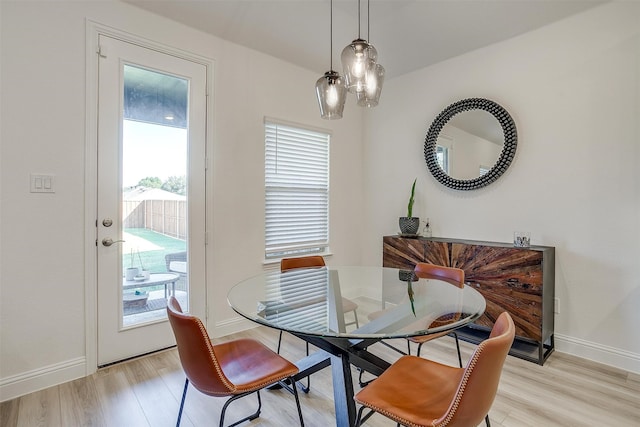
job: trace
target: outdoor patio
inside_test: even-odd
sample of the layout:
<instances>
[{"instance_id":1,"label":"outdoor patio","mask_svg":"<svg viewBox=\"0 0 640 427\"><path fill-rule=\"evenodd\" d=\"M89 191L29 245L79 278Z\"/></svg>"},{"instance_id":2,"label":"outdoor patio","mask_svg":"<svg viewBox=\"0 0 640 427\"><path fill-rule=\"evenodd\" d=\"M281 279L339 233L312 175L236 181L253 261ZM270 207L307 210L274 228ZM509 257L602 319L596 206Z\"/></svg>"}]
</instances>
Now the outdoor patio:
<instances>
[{"instance_id":1,"label":"outdoor patio","mask_svg":"<svg viewBox=\"0 0 640 427\"><path fill-rule=\"evenodd\" d=\"M124 240L122 265L124 269L132 267L152 273L165 273L170 272L167 256L178 254L186 251L186 241L179 239L145 228L125 228L123 235ZM131 295L137 294L147 297L135 302L127 301L123 302L123 326L126 327L141 323L152 322L166 318L166 312L165 285L160 285L128 290L123 293L131 300ZM180 277L175 283L175 295L183 308L188 311L188 280L186 274L178 273Z\"/></svg>"},{"instance_id":2,"label":"outdoor patio","mask_svg":"<svg viewBox=\"0 0 640 427\"><path fill-rule=\"evenodd\" d=\"M129 315L125 309L123 319L123 327L131 326L137 324L153 322L167 318L166 309L166 300L164 296L164 289L150 291L146 305L136 310L129 310ZM176 297L184 311L188 311L188 295L186 291L176 289Z\"/></svg>"}]
</instances>

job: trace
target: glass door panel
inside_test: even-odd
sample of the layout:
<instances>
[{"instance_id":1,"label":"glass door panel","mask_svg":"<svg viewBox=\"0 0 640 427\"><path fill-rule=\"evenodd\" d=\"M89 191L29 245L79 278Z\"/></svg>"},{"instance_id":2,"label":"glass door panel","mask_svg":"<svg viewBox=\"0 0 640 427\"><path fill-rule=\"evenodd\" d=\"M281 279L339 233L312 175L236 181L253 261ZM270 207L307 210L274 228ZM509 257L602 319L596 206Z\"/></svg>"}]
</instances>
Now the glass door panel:
<instances>
[{"instance_id":1,"label":"glass door panel","mask_svg":"<svg viewBox=\"0 0 640 427\"><path fill-rule=\"evenodd\" d=\"M122 327L166 319L166 298L170 295L176 295L184 310L188 310L187 205L187 152L188 80L132 65L124 65L124 81L122 133L122 237L123 243L121 267L124 275L122 291Z\"/></svg>"}]
</instances>

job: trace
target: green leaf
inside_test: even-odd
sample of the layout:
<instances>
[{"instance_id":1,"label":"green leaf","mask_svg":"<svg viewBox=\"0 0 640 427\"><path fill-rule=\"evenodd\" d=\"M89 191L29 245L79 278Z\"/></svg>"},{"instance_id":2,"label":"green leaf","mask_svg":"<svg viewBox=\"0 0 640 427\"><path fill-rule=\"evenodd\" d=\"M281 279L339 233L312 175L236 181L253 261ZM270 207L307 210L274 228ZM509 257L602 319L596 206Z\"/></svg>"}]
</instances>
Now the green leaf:
<instances>
[{"instance_id":1,"label":"green leaf","mask_svg":"<svg viewBox=\"0 0 640 427\"><path fill-rule=\"evenodd\" d=\"M411 193L408 205L408 212L407 217L412 217L412 211L414 202L415 188L417 178L416 178L413 183L411 190Z\"/></svg>"},{"instance_id":2,"label":"green leaf","mask_svg":"<svg viewBox=\"0 0 640 427\"><path fill-rule=\"evenodd\" d=\"M408 281L408 290L407 290L411 305L411 308L414 315L414 316L418 317L416 315L414 303L414 293L412 287L412 282L410 281Z\"/></svg>"}]
</instances>

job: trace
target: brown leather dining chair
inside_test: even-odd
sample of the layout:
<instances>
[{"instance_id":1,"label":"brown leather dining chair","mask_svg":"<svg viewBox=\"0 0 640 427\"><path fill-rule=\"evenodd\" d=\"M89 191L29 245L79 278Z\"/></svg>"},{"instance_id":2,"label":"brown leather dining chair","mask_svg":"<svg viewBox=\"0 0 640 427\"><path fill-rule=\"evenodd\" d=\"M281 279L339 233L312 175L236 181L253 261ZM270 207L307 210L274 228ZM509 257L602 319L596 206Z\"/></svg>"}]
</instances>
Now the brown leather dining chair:
<instances>
[{"instance_id":1,"label":"brown leather dining chair","mask_svg":"<svg viewBox=\"0 0 640 427\"><path fill-rule=\"evenodd\" d=\"M402 425L410 426L477 427L484 417L487 427L490 423L488 414L496 395L504 362L515 337L515 328L512 318L507 312L503 312L497 319L488 338L479 344L465 368L453 367L415 356L406 355L401 357L376 379L356 394L354 400L363 406L358 411L356 425L359 426L376 411ZM363 417L363 411L367 408L372 410Z\"/></svg>"},{"instance_id":2,"label":"brown leather dining chair","mask_svg":"<svg viewBox=\"0 0 640 427\"><path fill-rule=\"evenodd\" d=\"M464 270L456 268L441 266L428 263L417 263L414 269L414 272L418 278L432 278L445 281L460 288L464 287L465 275ZM449 334L453 335L455 340L458 358L460 367L463 367L458 337L455 331L446 331L444 332L408 338L409 342L418 343L417 354L419 358L422 345L425 343ZM450 315L441 317L433 321L429 326L429 328L437 327L440 324L447 324L452 320L451 316L459 315L459 313L453 313ZM411 354L410 344L408 342L408 354Z\"/></svg>"},{"instance_id":3,"label":"brown leather dining chair","mask_svg":"<svg viewBox=\"0 0 640 427\"><path fill-rule=\"evenodd\" d=\"M167 305L168 317L176 339L179 356L186 378L176 425L179 427L189 383L195 388L204 394L215 397L230 396L222 408L219 425L223 427L226 410L230 402L256 392L258 399L258 408L256 412L230 425L229 427L258 417L261 410L260 390L268 386L279 383L294 394L301 426L305 426L296 387L291 387L284 382L294 383L292 376L299 372L297 367L259 342L251 339L239 339L215 345L211 341L203 324L199 318L184 313L175 297L171 296Z\"/></svg>"}]
</instances>

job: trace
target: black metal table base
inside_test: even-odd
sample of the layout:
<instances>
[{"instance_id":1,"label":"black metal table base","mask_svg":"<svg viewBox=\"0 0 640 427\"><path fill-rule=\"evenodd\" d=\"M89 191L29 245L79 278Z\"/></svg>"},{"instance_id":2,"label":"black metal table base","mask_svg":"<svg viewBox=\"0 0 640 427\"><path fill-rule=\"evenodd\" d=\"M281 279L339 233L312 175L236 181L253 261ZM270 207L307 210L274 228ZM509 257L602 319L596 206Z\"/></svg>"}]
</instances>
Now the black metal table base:
<instances>
[{"instance_id":1,"label":"black metal table base","mask_svg":"<svg viewBox=\"0 0 640 427\"><path fill-rule=\"evenodd\" d=\"M390 366L389 362L367 351L367 347L380 340L375 339L365 340L359 340L297 335L300 338L321 349L295 363L300 372L292 378L297 381L331 365L334 395L336 426L341 427L350 427L355 426L356 418L356 407L353 399L354 389L351 369L351 365L377 376Z\"/></svg>"}]
</instances>

